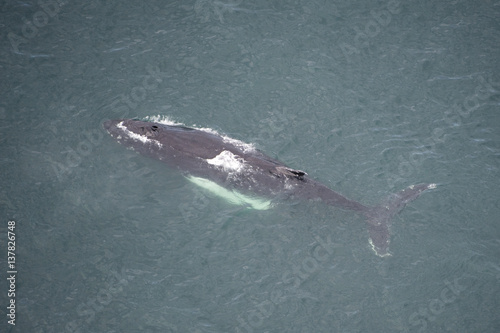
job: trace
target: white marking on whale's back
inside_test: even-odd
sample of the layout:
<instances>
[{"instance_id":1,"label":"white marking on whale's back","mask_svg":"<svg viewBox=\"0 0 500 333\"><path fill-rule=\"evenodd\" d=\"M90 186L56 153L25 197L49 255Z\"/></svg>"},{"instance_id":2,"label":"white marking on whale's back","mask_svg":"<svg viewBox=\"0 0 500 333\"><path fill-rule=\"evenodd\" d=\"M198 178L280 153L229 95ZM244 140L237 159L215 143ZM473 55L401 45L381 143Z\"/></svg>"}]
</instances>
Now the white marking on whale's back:
<instances>
[{"instance_id":1,"label":"white marking on whale's back","mask_svg":"<svg viewBox=\"0 0 500 333\"><path fill-rule=\"evenodd\" d=\"M218 167L222 167L225 171L230 172L240 172L244 170L245 166L245 161L240 157L228 151L225 150L215 157L211 159L206 159L207 163Z\"/></svg>"},{"instance_id":2,"label":"white marking on whale's back","mask_svg":"<svg viewBox=\"0 0 500 333\"><path fill-rule=\"evenodd\" d=\"M246 143L241 141L221 134L215 130L210 128L202 127L198 127L195 125L188 126L198 130L202 131L221 137L224 142L231 144L241 149L245 153L254 152L256 149L254 145ZM161 116L147 116L145 119L149 121L155 122L166 125L173 126L187 126L184 123L176 122L165 116Z\"/></svg>"},{"instance_id":3,"label":"white marking on whale's back","mask_svg":"<svg viewBox=\"0 0 500 333\"><path fill-rule=\"evenodd\" d=\"M187 176L186 178L193 183L207 190L211 193L217 196L222 198L228 202L232 204L245 206L258 210L266 210L272 207L271 201L263 198L247 196L234 190L229 190L221 186L214 182L204 178L192 176Z\"/></svg>"}]
</instances>

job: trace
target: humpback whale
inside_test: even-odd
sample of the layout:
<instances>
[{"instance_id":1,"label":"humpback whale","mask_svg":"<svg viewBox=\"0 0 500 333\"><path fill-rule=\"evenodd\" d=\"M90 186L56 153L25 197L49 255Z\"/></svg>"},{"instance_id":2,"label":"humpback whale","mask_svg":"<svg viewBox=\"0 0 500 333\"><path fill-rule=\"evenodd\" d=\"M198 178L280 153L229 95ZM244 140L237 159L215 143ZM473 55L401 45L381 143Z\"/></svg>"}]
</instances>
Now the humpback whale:
<instances>
[{"instance_id":1,"label":"humpback whale","mask_svg":"<svg viewBox=\"0 0 500 333\"><path fill-rule=\"evenodd\" d=\"M283 195L312 200L320 200L326 204L354 211L364 216L369 234L369 243L376 254L381 257L390 256L389 248L390 238L389 228L391 218L403 209L405 205L415 199L424 191L435 188L437 184L423 184L413 185L391 196L378 206L370 207L345 197L310 177L306 172L294 169L264 154L252 146L213 131L132 119L116 119L103 122L103 127L121 144L136 151L141 154L163 162L171 167L179 169L191 182L216 192L239 193L235 202L245 204L257 209L264 209L271 206L272 199Z\"/></svg>"}]
</instances>

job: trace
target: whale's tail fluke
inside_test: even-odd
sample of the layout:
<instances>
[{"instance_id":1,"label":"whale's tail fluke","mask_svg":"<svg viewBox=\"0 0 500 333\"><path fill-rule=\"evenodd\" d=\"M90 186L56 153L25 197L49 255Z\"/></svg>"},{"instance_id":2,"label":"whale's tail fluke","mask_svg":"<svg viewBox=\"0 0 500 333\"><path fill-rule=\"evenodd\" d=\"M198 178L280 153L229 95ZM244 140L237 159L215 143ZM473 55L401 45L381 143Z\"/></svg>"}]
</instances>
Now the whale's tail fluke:
<instances>
[{"instance_id":1,"label":"whale's tail fluke","mask_svg":"<svg viewBox=\"0 0 500 333\"><path fill-rule=\"evenodd\" d=\"M389 228L392 217L398 213L404 208L406 204L414 200L423 192L427 190L436 188L437 184L421 184L410 186L403 190L389 197L385 202L378 206L368 209L365 213L367 219L368 229L370 237L369 242L376 254L381 257L390 256L389 249L390 237Z\"/></svg>"}]
</instances>

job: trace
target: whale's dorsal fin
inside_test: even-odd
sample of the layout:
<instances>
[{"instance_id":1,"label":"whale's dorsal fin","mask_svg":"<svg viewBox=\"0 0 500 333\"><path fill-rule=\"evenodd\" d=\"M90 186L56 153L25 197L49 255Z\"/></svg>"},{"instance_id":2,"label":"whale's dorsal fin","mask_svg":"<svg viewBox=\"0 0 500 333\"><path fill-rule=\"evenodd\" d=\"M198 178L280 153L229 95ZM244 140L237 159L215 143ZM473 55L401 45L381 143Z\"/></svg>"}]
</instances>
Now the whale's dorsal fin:
<instances>
[{"instance_id":1,"label":"whale's dorsal fin","mask_svg":"<svg viewBox=\"0 0 500 333\"><path fill-rule=\"evenodd\" d=\"M275 169L270 171L273 174L278 177L284 176L287 177L295 178L300 180L304 180L304 176L308 174L303 171L299 170L295 170L284 166L277 166Z\"/></svg>"}]
</instances>

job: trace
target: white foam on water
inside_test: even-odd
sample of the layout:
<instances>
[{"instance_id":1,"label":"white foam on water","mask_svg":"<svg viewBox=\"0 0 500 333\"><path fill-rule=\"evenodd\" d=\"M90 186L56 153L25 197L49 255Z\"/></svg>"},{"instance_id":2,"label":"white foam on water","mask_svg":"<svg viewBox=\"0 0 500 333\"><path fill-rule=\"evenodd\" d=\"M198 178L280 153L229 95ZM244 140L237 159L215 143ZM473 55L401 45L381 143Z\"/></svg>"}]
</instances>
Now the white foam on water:
<instances>
[{"instance_id":1,"label":"white foam on water","mask_svg":"<svg viewBox=\"0 0 500 333\"><path fill-rule=\"evenodd\" d=\"M211 159L206 159L207 163L215 166L220 167L225 171L230 172L240 172L244 170L246 166L245 160L229 151L224 150L220 154L215 157Z\"/></svg>"},{"instance_id":2,"label":"white foam on water","mask_svg":"<svg viewBox=\"0 0 500 333\"><path fill-rule=\"evenodd\" d=\"M224 142L227 143L231 144L241 149L244 153L252 152L256 150L254 145L252 144L246 143L237 139L232 138L221 134L215 130L211 128L202 127L198 128L194 127L197 129L217 136L221 137Z\"/></svg>"},{"instance_id":3,"label":"white foam on water","mask_svg":"<svg viewBox=\"0 0 500 333\"><path fill-rule=\"evenodd\" d=\"M148 137L141 135L135 133L129 130L128 129L128 128L123 125L123 121L116 125L116 127L120 129L129 137L137 141L142 141L140 142L146 143L150 141L150 140Z\"/></svg>"},{"instance_id":4,"label":"white foam on water","mask_svg":"<svg viewBox=\"0 0 500 333\"><path fill-rule=\"evenodd\" d=\"M140 135L131 131L125 126L123 125L123 121L116 125L116 127L122 130L126 136L130 137L134 140L139 141L143 143L154 143L161 148L163 145L159 142L156 140L152 140L146 136L144 135ZM118 139L121 139L121 136L118 136Z\"/></svg>"},{"instance_id":5,"label":"white foam on water","mask_svg":"<svg viewBox=\"0 0 500 333\"><path fill-rule=\"evenodd\" d=\"M159 115L155 116L149 116L145 117L145 120L154 122L166 125L175 126L186 126L182 123L176 122L173 120L172 120L166 116L162 116Z\"/></svg>"},{"instance_id":6,"label":"white foam on water","mask_svg":"<svg viewBox=\"0 0 500 333\"><path fill-rule=\"evenodd\" d=\"M371 238L369 238L369 243L371 247L371 248L375 253L377 256L382 257L388 257L392 256L392 254L388 252L381 254L378 252L377 248L373 242Z\"/></svg>"},{"instance_id":7,"label":"white foam on water","mask_svg":"<svg viewBox=\"0 0 500 333\"><path fill-rule=\"evenodd\" d=\"M252 144L246 143L236 139L225 136L221 136L224 141L225 142L233 145L238 147L243 150L244 153L254 152L256 149L254 145Z\"/></svg>"}]
</instances>

